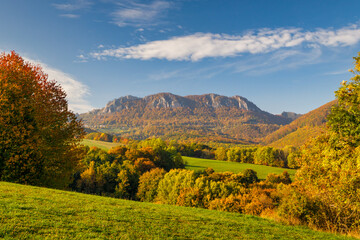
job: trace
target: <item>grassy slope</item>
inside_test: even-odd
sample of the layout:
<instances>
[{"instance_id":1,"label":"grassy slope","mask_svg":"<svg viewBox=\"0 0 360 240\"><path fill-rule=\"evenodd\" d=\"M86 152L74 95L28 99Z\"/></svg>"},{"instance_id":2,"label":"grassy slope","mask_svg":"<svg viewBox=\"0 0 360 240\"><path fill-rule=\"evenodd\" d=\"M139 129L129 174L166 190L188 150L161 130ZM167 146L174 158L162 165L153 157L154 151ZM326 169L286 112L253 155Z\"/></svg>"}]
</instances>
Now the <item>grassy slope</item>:
<instances>
[{"instance_id":1,"label":"grassy slope","mask_svg":"<svg viewBox=\"0 0 360 240\"><path fill-rule=\"evenodd\" d=\"M192 170L201 170L205 169L209 167L213 168L216 172L221 172L230 171L236 173L242 172L246 169L252 169L257 172L259 179L265 179L268 174L272 173L280 174L287 170L293 180L296 170L291 169L287 169L275 167L271 167L262 165L243 163L231 162L215 160L196 158L186 157L182 157L187 163L185 168Z\"/></svg>"},{"instance_id":2,"label":"grassy slope","mask_svg":"<svg viewBox=\"0 0 360 240\"><path fill-rule=\"evenodd\" d=\"M121 145L120 143L116 143L110 142L100 141L85 139L83 139L82 142L82 144L90 147L97 147L107 151L108 150L113 147L115 147Z\"/></svg>"},{"instance_id":3,"label":"grassy slope","mask_svg":"<svg viewBox=\"0 0 360 240\"><path fill-rule=\"evenodd\" d=\"M304 227L297 227L285 226L269 220L233 213L222 212L200 209L137 202L49 189L0 182L0 238L11 239L58 239L62 238L71 239L86 239L90 238L103 239L208 239L216 238L229 239L350 239L343 236L338 236L326 233L312 231Z\"/></svg>"}]
</instances>

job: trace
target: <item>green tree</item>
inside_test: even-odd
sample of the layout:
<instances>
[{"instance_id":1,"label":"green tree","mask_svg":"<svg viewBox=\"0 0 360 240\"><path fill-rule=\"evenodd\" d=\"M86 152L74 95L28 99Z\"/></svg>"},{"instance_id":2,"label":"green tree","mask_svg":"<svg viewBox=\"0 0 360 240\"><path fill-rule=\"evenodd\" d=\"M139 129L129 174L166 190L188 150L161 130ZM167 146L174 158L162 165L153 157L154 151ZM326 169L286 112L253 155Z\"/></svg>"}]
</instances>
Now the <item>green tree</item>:
<instances>
[{"instance_id":1,"label":"green tree","mask_svg":"<svg viewBox=\"0 0 360 240\"><path fill-rule=\"evenodd\" d=\"M83 130L81 124L76 117L68 108L65 91L54 81L50 81L41 68L24 61L21 57L14 52L0 54L0 179L13 182L61 188L67 187L71 180L82 153L79 147L79 141L83 134Z\"/></svg>"},{"instance_id":2,"label":"green tree","mask_svg":"<svg viewBox=\"0 0 360 240\"><path fill-rule=\"evenodd\" d=\"M225 148L221 147L220 147L216 149L215 152L215 159L219 160L223 160L226 161L227 159L227 150Z\"/></svg>"},{"instance_id":3,"label":"green tree","mask_svg":"<svg viewBox=\"0 0 360 240\"><path fill-rule=\"evenodd\" d=\"M196 177L194 171L192 171L181 169L172 169L171 171L167 173L164 177L159 183L158 190L158 194L156 200L162 203L171 204L175 205L177 203L177 199L180 194L181 190L193 187Z\"/></svg>"},{"instance_id":4,"label":"green tree","mask_svg":"<svg viewBox=\"0 0 360 240\"><path fill-rule=\"evenodd\" d=\"M166 172L164 169L158 168L154 168L140 176L139 183L138 191L137 193L137 197L140 201L153 202L157 194L157 191L160 180L162 180Z\"/></svg>"}]
</instances>

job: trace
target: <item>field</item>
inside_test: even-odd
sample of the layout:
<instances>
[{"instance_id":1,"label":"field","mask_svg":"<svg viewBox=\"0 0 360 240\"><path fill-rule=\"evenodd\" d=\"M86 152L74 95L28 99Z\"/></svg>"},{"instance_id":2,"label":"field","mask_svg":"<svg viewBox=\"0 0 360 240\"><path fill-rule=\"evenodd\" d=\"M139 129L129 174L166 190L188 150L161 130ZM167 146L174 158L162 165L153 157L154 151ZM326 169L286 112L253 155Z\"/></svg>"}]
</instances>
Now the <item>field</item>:
<instances>
[{"instance_id":1,"label":"field","mask_svg":"<svg viewBox=\"0 0 360 240\"><path fill-rule=\"evenodd\" d=\"M83 139L82 142L82 144L90 147L97 147L104 150L108 151L110 148L115 147L121 145L120 143L116 143L110 142L100 141L85 139Z\"/></svg>"},{"instance_id":2,"label":"field","mask_svg":"<svg viewBox=\"0 0 360 240\"><path fill-rule=\"evenodd\" d=\"M293 180L295 175L296 170L291 169L287 169L275 167L271 167L262 165L243 163L232 162L198 158L186 157L183 156L183 158L187 163L185 168L192 170L202 170L208 167L213 168L217 172L221 172L230 171L236 173L242 172L246 169L252 169L257 172L259 179L265 179L269 173L273 173L280 174L286 170L289 174Z\"/></svg>"},{"instance_id":3,"label":"field","mask_svg":"<svg viewBox=\"0 0 360 240\"><path fill-rule=\"evenodd\" d=\"M281 174L285 169L289 173L291 178L294 179L295 174L296 170L291 169L287 169L275 167L271 167L262 165L243 163L232 162L197 158L187 157L183 156L183 158L186 162L186 169L193 170L203 170L209 167L214 169L217 172L223 172L228 171L236 173L242 172L246 169L252 169L256 171L260 179L265 179L268 174L271 173ZM107 151L112 147L119 146L119 143L115 143L100 141L84 139L82 143L90 147L94 146L102 149Z\"/></svg>"},{"instance_id":4,"label":"field","mask_svg":"<svg viewBox=\"0 0 360 240\"><path fill-rule=\"evenodd\" d=\"M344 236L340 236L327 233L313 231L304 227L286 226L270 220L240 214L199 209L137 202L57 190L0 182L0 238L9 239L86 239L90 238L103 239L235 239L351 239Z\"/></svg>"}]
</instances>

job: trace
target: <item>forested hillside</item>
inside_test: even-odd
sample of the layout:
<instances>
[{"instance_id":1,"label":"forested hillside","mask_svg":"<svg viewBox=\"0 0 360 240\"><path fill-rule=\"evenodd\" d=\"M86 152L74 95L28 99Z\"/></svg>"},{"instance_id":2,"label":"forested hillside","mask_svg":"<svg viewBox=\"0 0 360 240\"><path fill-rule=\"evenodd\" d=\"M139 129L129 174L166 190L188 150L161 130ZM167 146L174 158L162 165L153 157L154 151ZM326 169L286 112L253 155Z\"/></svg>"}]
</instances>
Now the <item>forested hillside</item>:
<instances>
[{"instance_id":1,"label":"forested hillside","mask_svg":"<svg viewBox=\"0 0 360 240\"><path fill-rule=\"evenodd\" d=\"M178 140L215 141L220 142L245 143L256 143L263 137L276 130L283 125L290 123L292 119L288 117L271 114L261 110L256 105L241 96L227 97L214 94L196 95L183 97L169 93L160 93L143 98L139 98L131 96L122 97L109 102L104 108L95 110L80 116L88 127L106 132L119 134L123 137L137 139L145 139L149 137L161 137L165 139Z\"/></svg>"},{"instance_id":2,"label":"forested hillside","mask_svg":"<svg viewBox=\"0 0 360 240\"><path fill-rule=\"evenodd\" d=\"M298 147L304 144L310 138L318 136L323 130L326 124L326 116L330 113L331 107L336 104L336 99L304 115L287 125L283 126L277 130L267 136L263 140L264 145L270 145L276 147L284 147L290 145Z\"/></svg>"}]
</instances>

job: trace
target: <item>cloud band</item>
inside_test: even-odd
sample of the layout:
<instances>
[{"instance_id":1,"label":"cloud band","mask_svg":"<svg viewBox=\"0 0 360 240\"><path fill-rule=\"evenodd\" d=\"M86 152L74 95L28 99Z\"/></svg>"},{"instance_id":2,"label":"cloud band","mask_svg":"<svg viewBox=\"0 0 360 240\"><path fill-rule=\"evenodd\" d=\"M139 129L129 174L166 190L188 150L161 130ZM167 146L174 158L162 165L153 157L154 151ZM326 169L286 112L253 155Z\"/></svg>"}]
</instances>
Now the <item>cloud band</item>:
<instances>
[{"instance_id":1,"label":"cloud band","mask_svg":"<svg viewBox=\"0 0 360 240\"><path fill-rule=\"evenodd\" d=\"M333 47L354 45L360 41L360 28L356 25L343 28L337 30L321 29L311 32L302 31L301 29L277 29L273 30L265 29L255 32L253 32L238 36L222 34L202 33L198 33L186 36L175 37L165 40L153 41L138 45L113 49L106 49L99 52L94 52L89 55L97 59L103 59L107 57L112 57L126 59L139 59L143 60L156 59L165 59L171 61L198 61L204 58L219 57L231 57L246 53L255 54L272 51L283 48L289 48L299 46L305 44L309 47L316 47L320 46Z\"/></svg>"}]
</instances>

